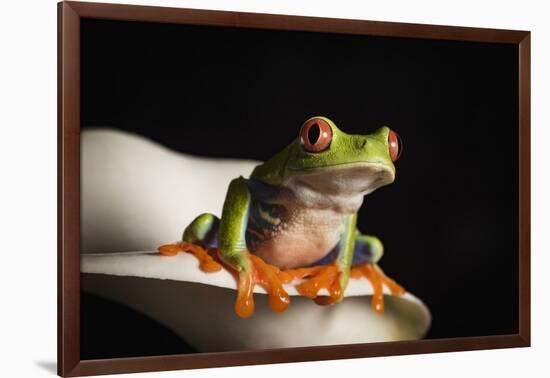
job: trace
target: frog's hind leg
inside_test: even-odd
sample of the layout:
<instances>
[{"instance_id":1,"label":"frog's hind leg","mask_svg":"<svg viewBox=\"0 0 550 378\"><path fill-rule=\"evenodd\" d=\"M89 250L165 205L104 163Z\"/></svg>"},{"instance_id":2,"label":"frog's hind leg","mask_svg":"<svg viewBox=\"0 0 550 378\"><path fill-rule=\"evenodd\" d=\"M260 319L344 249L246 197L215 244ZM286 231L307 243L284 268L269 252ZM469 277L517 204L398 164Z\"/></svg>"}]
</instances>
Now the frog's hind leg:
<instances>
[{"instance_id":1,"label":"frog's hind leg","mask_svg":"<svg viewBox=\"0 0 550 378\"><path fill-rule=\"evenodd\" d=\"M204 213L195 218L191 224L185 229L180 243L165 245L159 247L159 254L166 256L172 256L182 252L187 252L192 254L198 259L202 270L208 272L213 272L221 270L222 266L217 260L215 251L217 247L217 238L220 221L214 214Z\"/></svg>"},{"instance_id":2,"label":"frog's hind leg","mask_svg":"<svg viewBox=\"0 0 550 378\"><path fill-rule=\"evenodd\" d=\"M362 234L358 231L355 240L354 251L352 265L357 265L366 263L375 264L382 258L384 249L383 245L379 239L374 236Z\"/></svg>"},{"instance_id":3,"label":"frog's hind leg","mask_svg":"<svg viewBox=\"0 0 550 378\"><path fill-rule=\"evenodd\" d=\"M358 232L356 237L351 271L350 276L354 278L367 278L370 282L373 288L372 306L375 311L380 313L384 312L383 285L387 286L393 295L402 295L405 291L402 287L393 280L385 275L381 268L377 264L383 254L383 245L378 238L368 235L363 235Z\"/></svg>"},{"instance_id":4,"label":"frog's hind leg","mask_svg":"<svg viewBox=\"0 0 550 378\"><path fill-rule=\"evenodd\" d=\"M195 218L183 232L182 241L199 245L205 248L217 248L217 241L220 219L214 215L209 213L203 213Z\"/></svg>"}]
</instances>

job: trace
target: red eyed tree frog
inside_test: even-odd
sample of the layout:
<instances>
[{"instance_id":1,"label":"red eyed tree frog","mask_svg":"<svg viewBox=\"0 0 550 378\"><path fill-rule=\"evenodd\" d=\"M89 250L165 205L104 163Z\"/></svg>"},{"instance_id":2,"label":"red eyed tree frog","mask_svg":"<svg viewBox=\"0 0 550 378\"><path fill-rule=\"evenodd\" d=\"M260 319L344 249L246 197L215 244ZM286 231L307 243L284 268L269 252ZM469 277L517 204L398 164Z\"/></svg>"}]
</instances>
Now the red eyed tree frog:
<instances>
[{"instance_id":1,"label":"red eyed tree frog","mask_svg":"<svg viewBox=\"0 0 550 378\"><path fill-rule=\"evenodd\" d=\"M356 278L365 277L370 280L374 290L372 307L381 314L384 308L382 285L386 285L394 295L403 295L404 289L384 274L377 264L383 253L383 245L377 237L363 234L356 228L357 213L365 195L382 186L392 183L395 177L395 161L399 158L402 147L399 135L385 126L368 135L349 135L338 129L334 122L325 117L317 116L306 121L301 128L298 138L268 161L255 167L249 179L238 177L230 183L224 203L221 219L209 213L199 215L184 231L181 243L161 246L158 251L163 255L174 255L182 251L192 253L199 259L201 268L208 272L218 271L224 265L235 274L239 286L235 310L240 317L249 317L254 311L253 289L257 283L267 290L271 309L280 313L288 307L291 299L282 285L296 279L303 279L296 289L300 294L309 297L319 304L331 304L341 301L350 276ZM326 289L329 295L319 295L320 289Z\"/></svg>"}]
</instances>

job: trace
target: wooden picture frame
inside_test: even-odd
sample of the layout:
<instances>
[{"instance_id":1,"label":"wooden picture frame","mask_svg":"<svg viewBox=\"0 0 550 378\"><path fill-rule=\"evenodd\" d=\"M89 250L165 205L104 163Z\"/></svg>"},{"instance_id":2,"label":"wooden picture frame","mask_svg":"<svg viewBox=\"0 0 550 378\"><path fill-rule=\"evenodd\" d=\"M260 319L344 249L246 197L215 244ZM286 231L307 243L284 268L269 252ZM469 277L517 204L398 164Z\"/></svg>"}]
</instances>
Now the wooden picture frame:
<instances>
[{"instance_id":1,"label":"wooden picture frame","mask_svg":"<svg viewBox=\"0 0 550 378\"><path fill-rule=\"evenodd\" d=\"M530 346L530 31L503 30L322 18L156 7L74 2L60 2L58 6L58 375L63 376L75 376L259 364L382 356L517 347ZM207 353L98 360L80 360L80 76L80 22L82 18L154 22L158 23L187 24L298 31L302 31L397 37L514 44L518 46L519 76L519 117L518 121L519 167L519 273L519 333L507 335L364 344L345 345L238 352Z\"/></svg>"}]
</instances>

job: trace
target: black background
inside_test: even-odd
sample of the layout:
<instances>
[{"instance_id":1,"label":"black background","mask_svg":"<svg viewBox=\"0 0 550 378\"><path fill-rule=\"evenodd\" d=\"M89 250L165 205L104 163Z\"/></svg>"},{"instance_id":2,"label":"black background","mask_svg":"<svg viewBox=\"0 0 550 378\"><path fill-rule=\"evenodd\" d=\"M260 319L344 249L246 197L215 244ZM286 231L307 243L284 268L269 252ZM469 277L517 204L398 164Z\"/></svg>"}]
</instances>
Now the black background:
<instances>
[{"instance_id":1,"label":"black background","mask_svg":"<svg viewBox=\"0 0 550 378\"><path fill-rule=\"evenodd\" d=\"M138 133L178 151L196 155L266 160L296 138L302 122L312 115L326 115L347 133L368 133L385 124L401 134L405 150L397 166L397 181L367 197L358 217L360 230L380 237L387 249L380 266L428 305L434 318L428 338L475 336L517 333L518 299L517 271L518 163L517 129L518 119L518 51L515 45L208 27L96 20L81 20L81 127L113 127ZM192 351L156 323L118 305L83 294L82 358L173 353ZM108 308L112 321L99 321ZM128 336L145 329L147 337ZM157 336L165 342L149 342Z\"/></svg>"}]
</instances>

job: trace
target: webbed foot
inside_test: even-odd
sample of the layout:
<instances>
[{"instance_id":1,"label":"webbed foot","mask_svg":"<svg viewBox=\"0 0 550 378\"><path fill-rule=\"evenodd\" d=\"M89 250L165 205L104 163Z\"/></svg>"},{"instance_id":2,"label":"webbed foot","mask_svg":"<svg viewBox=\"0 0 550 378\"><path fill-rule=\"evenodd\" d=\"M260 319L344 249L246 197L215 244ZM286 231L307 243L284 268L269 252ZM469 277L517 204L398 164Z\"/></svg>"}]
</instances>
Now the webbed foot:
<instances>
[{"instance_id":1,"label":"webbed foot","mask_svg":"<svg viewBox=\"0 0 550 378\"><path fill-rule=\"evenodd\" d=\"M360 278L364 277L369 280L373 288L374 293L373 294L371 304L372 308L377 312L381 314L384 312L384 304L383 285L385 285L389 288L392 295L399 296L405 294L405 289L390 278L385 275L378 265L369 263L358 265L351 268L350 277L355 278Z\"/></svg>"},{"instance_id":2,"label":"webbed foot","mask_svg":"<svg viewBox=\"0 0 550 378\"><path fill-rule=\"evenodd\" d=\"M286 280L291 281L295 279L301 279L308 278L308 280L301 283L296 287L297 291L302 295L312 299L319 305L329 305L340 301L343 297L339 278L341 273L335 263L331 264L283 271ZM326 289L330 295L318 295L322 289Z\"/></svg>"},{"instance_id":3,"label":"webbed foot","mask_svg":"<svg viewBox=\"0 0 550 378\"><path fill-rule=\"evenodd\" d=\"M268 297L268 302L271 309L276 312L281 312L287 309L290 303L290 298L283 285L286 280L286 276L276 267L266 263L259 257L246 252L245 257L248 262L245 269L237 269L229 263L223 261L218 255L218 250L215 248L206 249L198 245L185 242L180 243L164 245L158 248L159 253L164 256L174 256L181 252L185 252L193 254L199 261L200 269L206 272L215 272L220 271L224 265L237 279L238 291L237 300L235 304L235 310L238 315L243 318L251 316L254 312L254 299L253 294L255 285L259 284L267 291Z\"/></svg>"},{"instance_id":4,"label":"webbed foot","mask_svg":"<svg viewBox=\"0 0 550 378\"><path fill-rule=\"evenodd\" d=\"M206 272L216 272L222 270L222 265L216 259L217 254L215 249L207 249L195 244L184 242L181 243L164 245L158 248L159 253L164 256L172 256L176 255L180 252L187 252L193 254L199 261L200 269Z\"/></svg>"},{"instance_id":5,"label":"webbed foot","mask_svg":"<svg viewBox=\"0 0 550 378\"><path fill-rule=\"evenodd\" d=\"M255 285L259 284L267 291L268 297L268 302L271 309L276 312L282 312L286 310L290 303L290 297L284 288L282 283L286 282L285 277L277 267L266 263L259 257L247 252L246 254L249 261L249 269L238 272L238 295L235 307L236 312L241 318L246 318L252 315L254 311L254 300L253 293Z\"/></svg>"}]
</instances>

